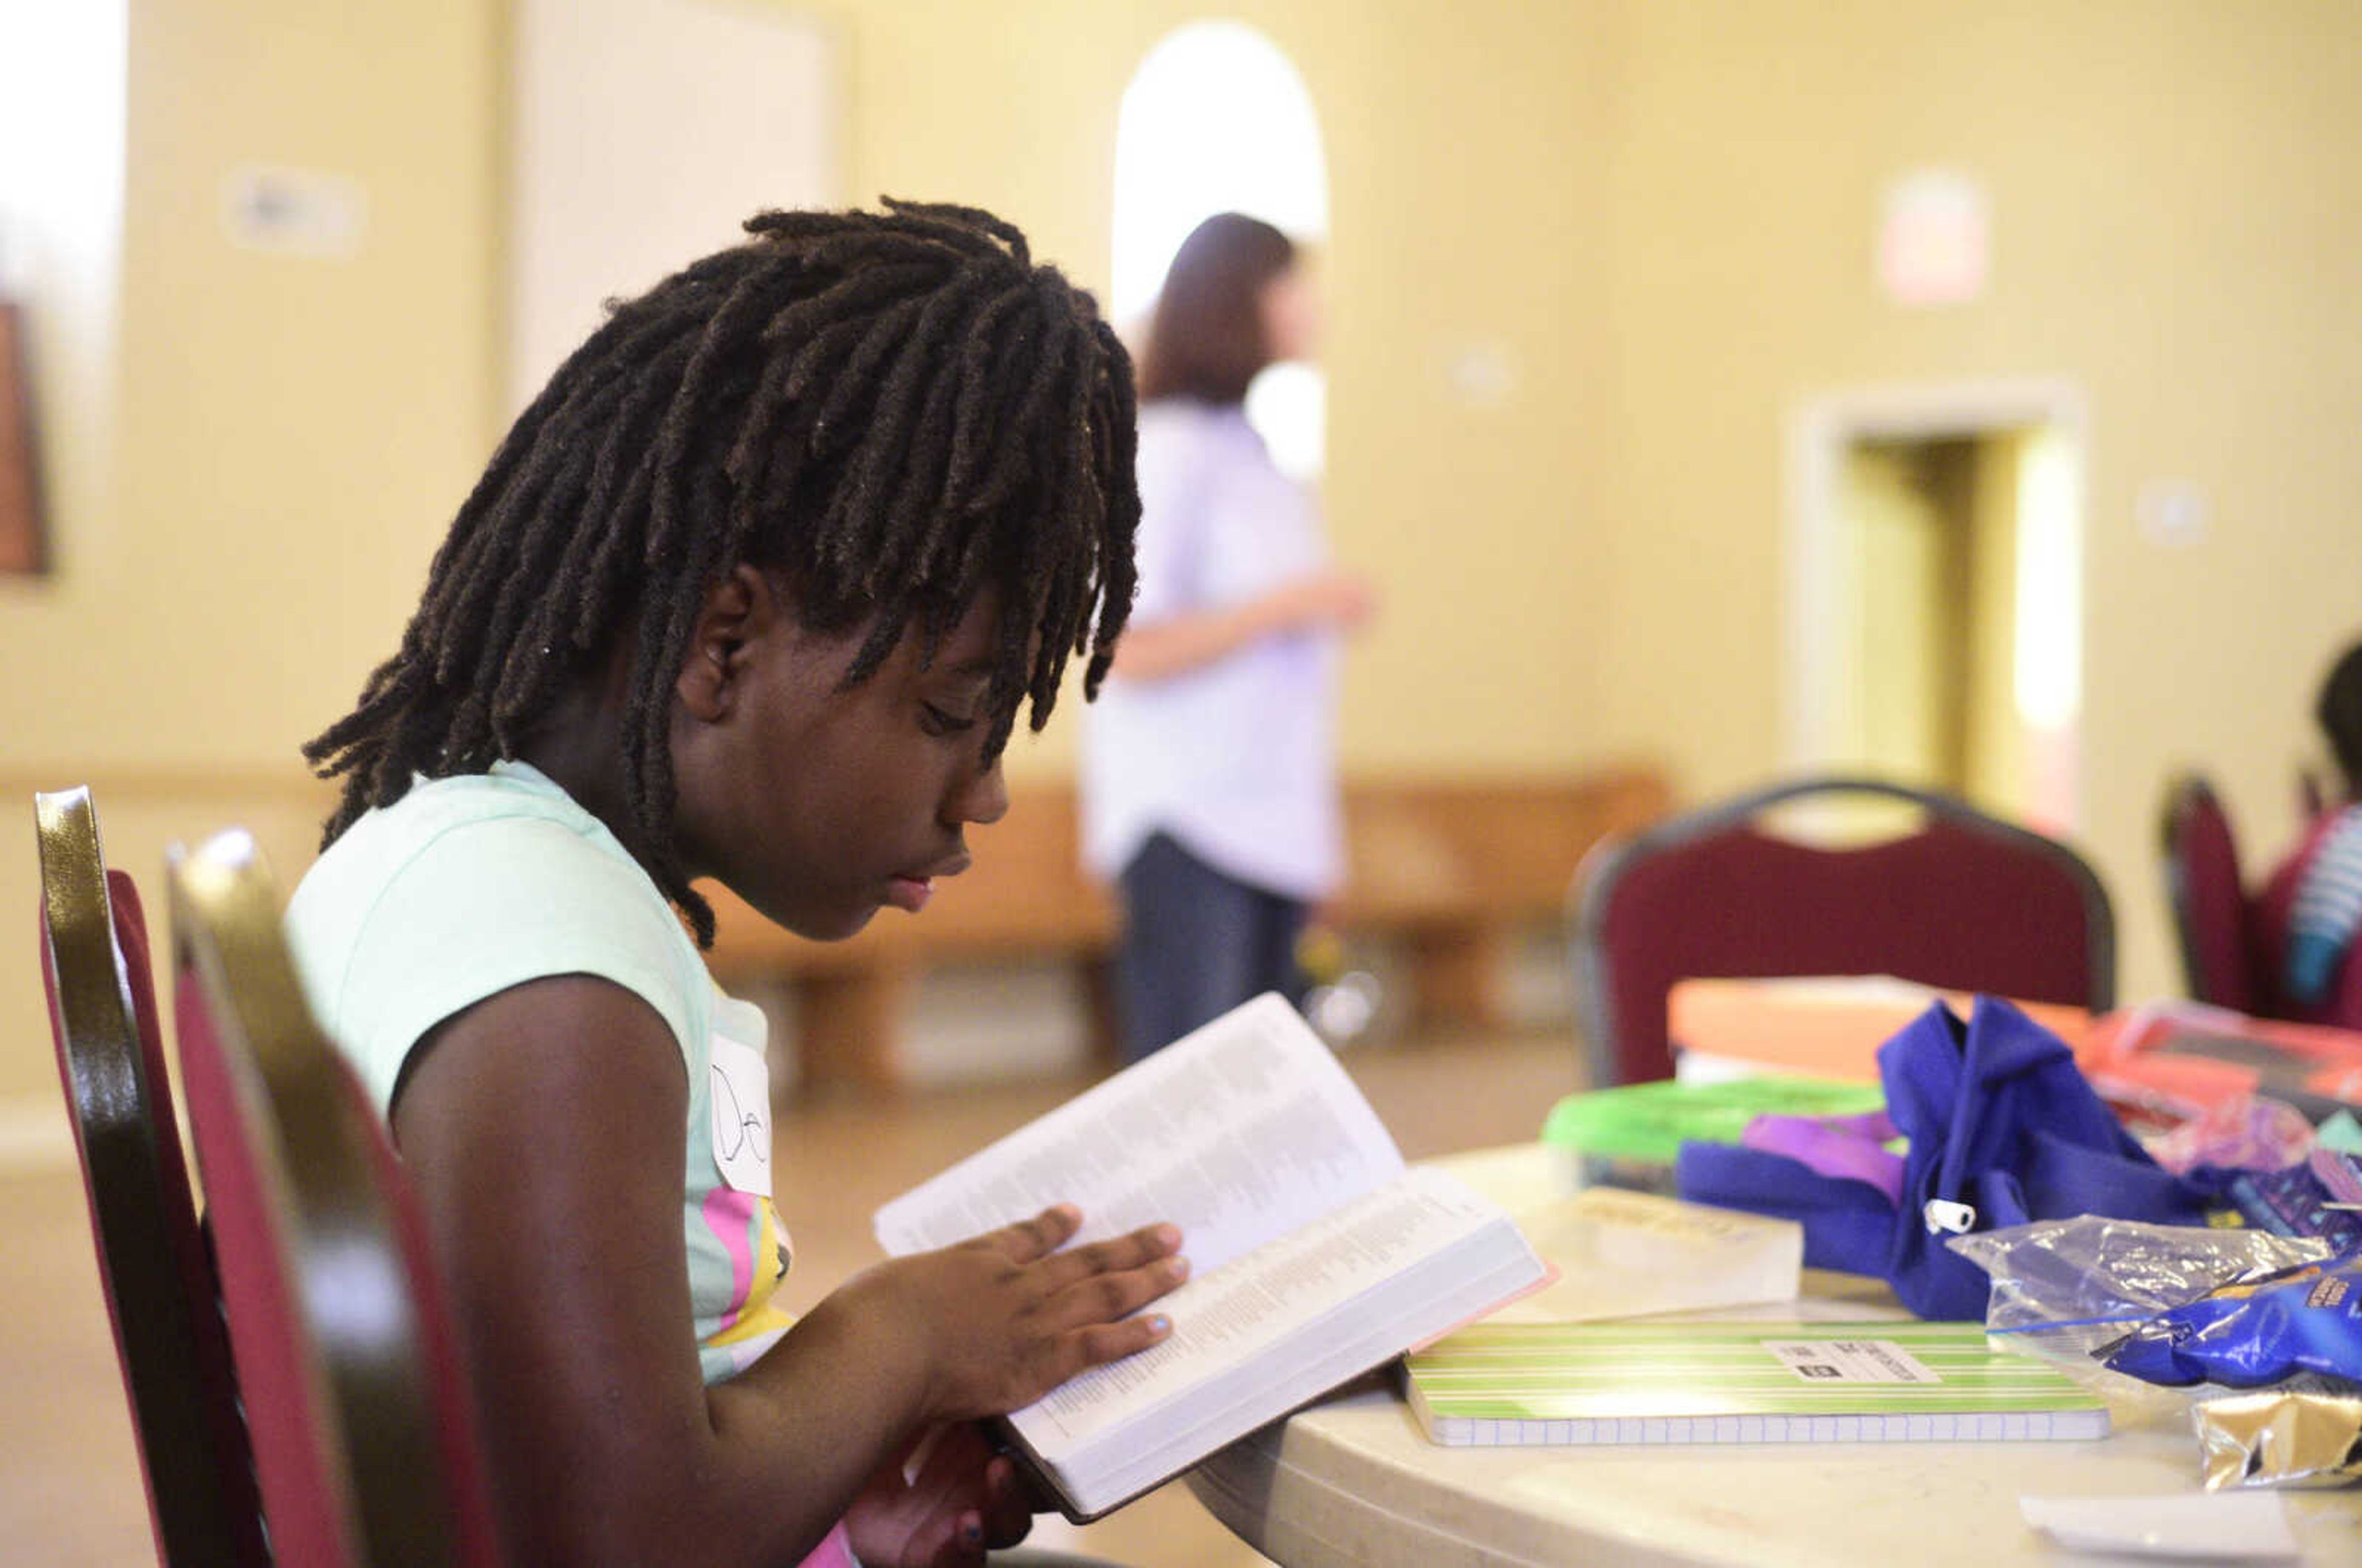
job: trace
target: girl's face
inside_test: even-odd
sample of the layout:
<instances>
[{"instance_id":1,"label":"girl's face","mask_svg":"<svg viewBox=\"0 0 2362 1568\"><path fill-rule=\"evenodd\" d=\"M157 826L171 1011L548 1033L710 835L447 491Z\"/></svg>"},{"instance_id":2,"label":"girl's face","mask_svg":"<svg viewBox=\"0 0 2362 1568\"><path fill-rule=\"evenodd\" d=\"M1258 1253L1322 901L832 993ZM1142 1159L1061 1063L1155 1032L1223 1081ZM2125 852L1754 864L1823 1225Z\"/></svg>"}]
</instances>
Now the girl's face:
<instances>
[{"instance_id":1,"label":"girl's face","mask_svg":"<svg viewBox=\"0 0 2362 1568\"><path fill-rule=\"evenodd\" d=\"M1318 357L1321 336L1322 315L1319 294L1302 262L1288 266L1264 284L1256 298L1266 349L1272 362L1309 361Z\"/></svg>"},{"instance_id":2,"label":"girl's face","mask_svg":"<svg viewBox=\"0 0 2362 1568\"><path fill-rule=\"evenodd\" d=\"M868 628L822 635L804 629L771 578L741 567L713 594L679 683L672 746L678 797L677 840L691 872L714 877L774 922L811 940L850 937L888 903L915 912L926 903L934 879L966 869L965 826L999 820L1009 802L999 767L981 762L999 613L991 595L974 605L921 668L922 637L913 626L875 674L849 690L841 685Z\"/></svg>"}]
</instances>

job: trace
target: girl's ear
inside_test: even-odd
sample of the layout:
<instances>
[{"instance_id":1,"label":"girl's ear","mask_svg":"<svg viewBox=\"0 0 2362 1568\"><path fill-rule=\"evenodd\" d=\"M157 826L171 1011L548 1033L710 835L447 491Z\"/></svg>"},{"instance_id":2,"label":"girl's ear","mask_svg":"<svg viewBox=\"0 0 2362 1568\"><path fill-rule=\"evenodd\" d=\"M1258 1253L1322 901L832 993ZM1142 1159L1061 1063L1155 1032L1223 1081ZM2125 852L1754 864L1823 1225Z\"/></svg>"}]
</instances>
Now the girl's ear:
<instances>
[{"instance_id":1,"label":"girl's ear","mask_svg":"<svg viewBox=\"0 0 2362 1568\"><path fill-rule=\"evenodd\" d=\"M786 607L769 577L754 565L741 563L718 581L709 592L690 633L689 648L676 684L677 692L691 717L712 723L726 718L734 708L745 673L751 646L780 626Z\"/></svg>"}]
</instances>

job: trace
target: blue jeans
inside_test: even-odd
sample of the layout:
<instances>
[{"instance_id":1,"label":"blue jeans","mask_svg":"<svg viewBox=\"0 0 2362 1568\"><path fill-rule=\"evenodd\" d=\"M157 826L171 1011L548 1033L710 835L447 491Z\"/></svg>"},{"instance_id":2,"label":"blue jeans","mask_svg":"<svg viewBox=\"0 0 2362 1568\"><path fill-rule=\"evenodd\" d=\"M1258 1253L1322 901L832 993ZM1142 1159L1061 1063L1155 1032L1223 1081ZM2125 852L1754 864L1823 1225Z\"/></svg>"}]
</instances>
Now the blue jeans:
<instances>
[{"instance_id":1,"label":"blue jeans","mask_svg":"<svg viewBox=\"0 0 2362 1568\"><path fill-rule=\"evenodd\" d=\"M1306 985L1295 952L1308 914L1308 904L1237 880L1206 864L1168 834L1153 834L1118 878L1126 922L1118 957L1125 1059L1134 1062L1261 992L1276 989L1300 1008Z\"/></svg>"}]
</instances>

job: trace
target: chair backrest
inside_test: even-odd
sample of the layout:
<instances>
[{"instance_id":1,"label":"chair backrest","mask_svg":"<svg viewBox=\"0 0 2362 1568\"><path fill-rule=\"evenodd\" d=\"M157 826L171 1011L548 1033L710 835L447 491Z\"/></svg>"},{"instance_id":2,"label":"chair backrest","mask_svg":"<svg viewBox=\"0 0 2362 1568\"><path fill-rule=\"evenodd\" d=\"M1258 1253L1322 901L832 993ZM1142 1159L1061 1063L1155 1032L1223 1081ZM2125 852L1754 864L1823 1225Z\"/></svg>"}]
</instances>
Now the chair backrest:
<instances>
[{"instance_id":1,"label":"chair backrest","mask_svg":"<svg viewBox=\"0 0 2362 1568\"><path fill-rule=\"evenodd\" d=\"M2193 999L2247 1012L2257 1012L2259 999L2254 981L2255 950L2248 896L2243 883L2234 832L2224 807L2205 778L2189 772L2171 780L2167 791L2161 822L2163 863L2186 986Z\"/></svg>"},{"instance_id":2,"label":"chair backrest","mask_svg":"<svg viewBox=\"0 0 2362 1568\"><path fill-rule=\"evenodd\" d=\"M487 1568L497 1562L473 1418L420 1217L385 1131L352 1072L312 1019L285 944L275 893L248 835L231 832L171 862L181 1059L264 1508L278 1561L311 1568L378 1568L425 1562Z\"/></svg>"},{"instance_id":3,"label":"chair backrest","mask_svg":"<svg viewBox=\"0 0 2362 1568\"><path fill-rule=\"evenodd\" d=\"M1871 779L1827 777L1776 786L1670 821L1595 853L1579 874L1574 958L1593 1083L1600 1085L1662 1078L1672 1074L1666 996L1681 978L1887 974L1928 985L2105 1010L2114 1003L2114 921L2105 891L2084 860L2063 845L1986 815L1952 798ZM1907 802L1925 815L1916 832L1862 847L1825 848L1773 835L1756 825L1766 810L1791 802L1852 798Z\"/></svg>"},{"instance_id":4,"label":"chair backrest","mask_svg":"<svg viewBox=\"0 0 2362 1568\"><path fill-rule=\"evenodd\" d=\"M199 1227L162 1054L144 916L131 878L105 867L92 795L80 789L35 796L41 878L41 958L59 1069L82 1169L99 1270L130 1410L157 1549L165 1563L257 1565L270 1562L211 1262Z\"/></svg>"}]
</instances>

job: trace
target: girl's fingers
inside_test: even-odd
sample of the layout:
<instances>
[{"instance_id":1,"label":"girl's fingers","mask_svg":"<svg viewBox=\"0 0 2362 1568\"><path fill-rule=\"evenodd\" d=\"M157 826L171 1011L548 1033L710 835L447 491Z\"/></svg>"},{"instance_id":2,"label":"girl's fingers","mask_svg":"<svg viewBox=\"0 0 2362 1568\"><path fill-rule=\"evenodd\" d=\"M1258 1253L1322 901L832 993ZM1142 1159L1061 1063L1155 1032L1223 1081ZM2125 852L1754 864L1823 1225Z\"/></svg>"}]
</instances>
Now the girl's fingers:
<instances>
[{"instance_id":1,"label":"girl's fingers","mask_svg":"<svg viewBox=\"0 0 2362 1568\"><path fill-rule=\"evenodd\" d=\"M1055 1320L1077 1326L1125 1318L1185 1282L1190 1269L1187 1258L1164 1257L1140 1268L1088 1275L1058 1293Z\"/></svg>"},{"instance_id":2,"label":"girl's fingers","mask_svg":"<svg viewBox=\"0 0 2362 1568\"><path fill-rule=\"evenodd\" d=\"M958 1420L935 1430L935 1440L929 1448L911 1483L913 1489L930 1496L944 1495L955 1489L963 1477L983 1474L995 1455L991 1445L977 1423Z\"/></svg>"},{"instance_id":3,"label":"girl's fingers","mask_svg":"<svg viewBox=\"0 0 2362 1568\"><path fill-rule=\"evenodd\" d=\"M1031 1529L1037 1502L1012 1459L996 1452L981 1427L972 1422L959 1422L944 1429L910 1487L913 1494L934 1500L930 1516L919 1532L954 1540L960 1531L946 1527L962 1521L950 1516L966 1515L980 1532L984 1548L998 1549L1018 1544Z\"/></svg>"},{"instance_id":4,"label":"girl's fingers","mask_svg":"<svg viewBox=\"0 0 2362 1568\"><path fill-rule=\"evenodd\" d=\"M941 1430L911 1482L909 1496L925 1513L911 1532L905 1557L924 1564L940 1565L982 1560L988 1540L990 1464L997 1461L980 1430L970 1423L955 1423Z\"/></svg>"},{"instance_id":5,"label":"girl's fingers","mask_svg":"<svg viewBox=\"0 0 2362 1568\"><path fill-rule=\"evenodd\" d=\"M1093 1325L1078 1330L1070 1338L1069 1344L1079 1357L1075 1370L1103 1364L1143 1351L1171 1336L1171 1320L1161 1313Z\"/></svg>"},{"instance_id":6,"label":"girl's fingers","mask_svg":"<svg viewBox=\"0 0 2362 1568\"><path fill-rule=\"evenodd\" d=\"M944 1510L933 1516L908 1538L901 1553L900 1568L978 1568L986 1562L986 1548L980 1521L973 1509L966 1510Z\"/></svg>"},{"instance_id":7,"label":"girl's fingers","mask_svg":"<svg viewBox=\"0 0 2362 1568\"><path fill-rule=\"evenodd\" d=\"M1176 1252L1183 1241L1178 1228L1169 1224L1155 1224L1120 1236L1059 1253L1046 1260L1042 1266L1051 1288L1059 1289L1095 1275L1141 1268Z\"/></svg>"},{"instance_id":8,"label":"girl's fingers","mask_svg":"<svg viewBox=\"0 0 2362 1568\"><path fill-rule=\"evenodd\" d=\"M1012 1461L1002 1455L990 1460L986 1470L986 1495L981 1512L986 1546L994 1550L1017 1545L1029 1533L1032 1524L1032 1501Z\"/></svg>"},{"instance_id":9,"label":"girl's fingers","mask_svg":"<svg viewBox=\"0 0 2362 1568\"><path fill-rule=\"evenodd\" d=\"M1019 1264L1030 1264L1054 1253L1076 1233L1081 1223L1080 1211L1069 1204L1058 1204L1045 1209L1028 1220L1018 1221L985 1238Z\"/></svg>"}]
</instances>

